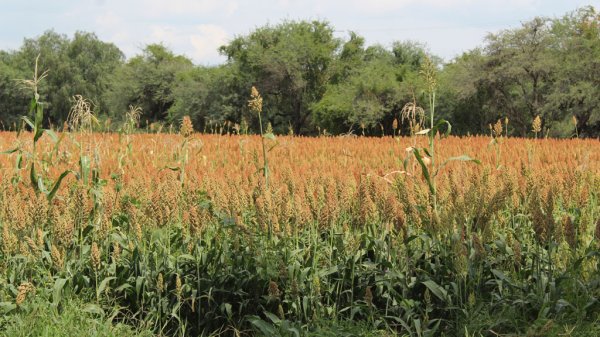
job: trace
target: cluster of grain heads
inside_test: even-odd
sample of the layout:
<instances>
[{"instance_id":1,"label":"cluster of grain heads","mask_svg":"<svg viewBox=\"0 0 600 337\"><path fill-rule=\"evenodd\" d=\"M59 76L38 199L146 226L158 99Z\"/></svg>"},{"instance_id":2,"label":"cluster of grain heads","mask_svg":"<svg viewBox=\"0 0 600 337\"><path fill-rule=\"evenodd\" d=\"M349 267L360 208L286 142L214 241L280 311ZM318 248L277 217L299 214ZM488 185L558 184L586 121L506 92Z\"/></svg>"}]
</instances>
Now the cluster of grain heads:
<instances>
[{"instance_id":1,"label":"cluster of grain heads","mask_svg":"<svg viewBox=\"0 0 600 337\"><path fill-rule=\"evenodd\" d=\"M17 289L17 293L15 301L16 305L18 306L22 305L25 301L29 293L35 292L35 288L32 283L28 282L24 282L19 285Z\"/></svg>"},{"instance_id":2,"label":"cluster of grain heads","mask_svg":"<svg viewBox=\"0 0 600 337\"><path fill-rule=\"evenodd\" d=\"M193 125L190 117L186 115L182 119L180 129L180 133L183 137L187 138L187 137L191 136L194 131Z\"/></svg>"},{"instance_id":3,"label":"cluster of grain heads","mask_svg":"<svg viewBox=\"0 0 600 337\"><path fill-rule=\"evenodd\" d=\"M268 186L254 167L251 152L260 153L262 139L250 136L192 135L203 142L203 153L188 158L185 185L178 183L177 172L163 169L173 154L167 150L181 144L181 135L130 135L131 153L116 135L97 134L98 171L104 181L100 195L70 175L51 201L28 185L28 172L2 170L0 183L1 271L12 270L13 279L0 283L0 302L15 302L20 283L33 282L40 293L66 288L106 309L115 306L124 308L118 319L146 324L165 334L177 335L183 325L188 336L231 327L240 330L253 328L246 318L253 316L308 325L325 318L362 320L402 333L417 334L417 330L456 332L453 327L468 321L461 309L486 308L491 297L515 304L518 313L532 320L531 307L560 307L565 315L574 312L560 306L559 292L567 293L567 286L557 281L558 292L535 292L530 284L549 290L543 280L556 280L562 275L579 275L572 291L589 295L597 275L589 249L596 250L599 233L597 200L599 187L600 152L588 150L599 146L592 140L561 141L544 140L529 157L527 145L520 139L503 139L506 152L502 170L496 170L496 158L487 151L489 137L446 138L435 143L441 164L453 153L466 152L480 158L482 165L454 165L436 178L437 213L431 204L429 187L419 169L406 174L384 175L399 169L398 158L413 141L422 147L427 139L279 138L278 150L269 153L273 163ZM78 156L67 157L47 169L52 177L77 164ZM0 147L9 148L15 135L1 135ZM65 142L60 145L65 152L78 153L77 145ZM50 138L38 142L40 151L54 148ZM15 157L0 157L2 167L13 167ZM589 316L596 312L582 304L579 308Z\"/></svg>"},{"instance_id":4,"label":"cluster of grain heads","mask_svg":"<svg viewBox=\"0 0 600 337\"><path fill-rule=\"evenodd\" d=\"M542 125L542 121L539 115L538 115L533 119L532 126L532 131L534 132L535 136L535 138L537 138L537 134L543 129L541 129Z\"/></svg>"}]
</instances>

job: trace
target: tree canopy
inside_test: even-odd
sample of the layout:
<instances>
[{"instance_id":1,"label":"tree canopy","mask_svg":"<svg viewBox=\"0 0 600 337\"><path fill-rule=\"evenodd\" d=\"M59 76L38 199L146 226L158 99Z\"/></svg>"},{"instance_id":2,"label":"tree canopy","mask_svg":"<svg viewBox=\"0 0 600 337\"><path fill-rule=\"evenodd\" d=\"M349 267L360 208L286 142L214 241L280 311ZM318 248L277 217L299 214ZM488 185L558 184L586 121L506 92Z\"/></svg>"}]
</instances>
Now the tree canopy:
<instances>
[{"instance_id":1,"label":"tree canopy","mask_svg":"<svg viewBox=\"0 0 600 337\"><path fill-rule=\"evenodd\" d=\"M315 134L321 132L336 134L352 132L375 135L390 134L393 120L399 119L403 105L413 101L425 108L427 104L419 74L425 56L438 65L438 112L453 124L453 131L460 134L488 133L490 124L505 118L509 121L508 134L516 136L531 135L531 122L539 115L544 135L560 137L585 136L598 137L600 133L600 16L592 6L578 9L559 18L534 18L518 27L489 34L481 45L446 63L430 53L424 45L411 41L397 41L389 46L367 45L363 37L352 31L344 37L337 37L333 26L325 21L287 21L258 28L246 35L238 36L218 49L228 60L218 66L197 66L187 57L176 54L160 43L147 45L135 56L127 60L114 44L101 41L94 33L78 32L69 37L50 30L35 38L26 39L18 50L0 52L0 127L12 129L22 115L26 115L30 94L18 79L31 79L35 58L40 55L40 69L50 71L39 88L49 118L45 123L58 125L66 120L75 95L82 95L93 103L94 112L102 118L121 119L130 107L139 107L143 112L142 119L150 123L178 123L184 115L190 116L199 131L216 124L238 125L246 123L251 131L258 130L258 120L247 107L250 88L256 86L264 98L264 117L276 133Z\"/></svg>"}]
</instances>

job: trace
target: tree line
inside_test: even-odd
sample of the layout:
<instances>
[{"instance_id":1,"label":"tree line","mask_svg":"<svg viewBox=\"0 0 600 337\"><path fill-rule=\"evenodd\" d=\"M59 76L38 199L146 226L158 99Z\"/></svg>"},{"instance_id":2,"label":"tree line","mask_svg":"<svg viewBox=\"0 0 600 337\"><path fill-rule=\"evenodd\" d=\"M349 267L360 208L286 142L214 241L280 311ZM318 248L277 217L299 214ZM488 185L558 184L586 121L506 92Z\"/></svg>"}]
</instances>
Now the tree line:
<instances>
[{"instance_id":1,"label":"tree line","mask_svg":"<svg viewBox=\"0 0 600 337\"><path fill-rule=\"evenodd\" d=\"M107 129L124 119L126 111L139 107L143 113L140 126L154 129L158 126L177 125L184 116L190 116L197 131L231 128L258 131L258 119L247 106L250 88L256 85L264 99L263 118L277 134L289 133L306 135L347 133L377 135L406 132L407 126L400 123L402 110L409 101L426 108L428 103L420 70L427 58L437 64L437 112L453 124L453 134L486 134L499 119L508 126L508 135L531 136L533 119L539 118L543 135L558 137L600 136L600 14L591 6L575 10L559 18L535 18L517 27L488 35L481 47L466 52L449 62L443 63L440 58L429 54L425 46L417 42L399 41L388 47L366 44L364 38L351 31L346 38L334 37L334 27L326 21L288 21L258 28L246 35L238 36L218 50L228 59L223 65L199 66L183 55L177 55L162 44L147 44L140 54L128 59L114 44L102 41L93 33L78 32L71 38L50 30L35 38L26 39L18 50L0 51L0 128L16 129L22 115L26 115L31 93L16 80L31 78L36 57L41 54L39 68L50 72L39 87L40 100L45 103L47 124L60 126L66 121L75 95L81 95L91 101L100 125Z\"/></svg>"}]
</instances>

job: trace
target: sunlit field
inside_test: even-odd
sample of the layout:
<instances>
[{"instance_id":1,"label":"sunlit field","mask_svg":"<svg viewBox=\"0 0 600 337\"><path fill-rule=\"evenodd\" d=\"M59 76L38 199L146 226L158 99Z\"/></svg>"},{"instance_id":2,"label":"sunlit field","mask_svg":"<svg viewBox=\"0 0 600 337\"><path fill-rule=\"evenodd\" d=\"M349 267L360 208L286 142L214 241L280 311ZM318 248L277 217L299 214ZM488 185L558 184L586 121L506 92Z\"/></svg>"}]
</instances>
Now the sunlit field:
<instances>
[{"instance_id":1,"label":"sunlit field","mask_svg":"<svg viewBox=\"0 0 600 337\"><path fill-rule=\"evenodd\" d=\"M568 140L477 137L435 137L435 160L416 160L415 149L427 146L428 137L281 137L265 139L268 161L268 176L264 168L261 136L221 134L120 134L46 131L34 142L34 133L0 133L0 182L0 313L0 332L16 335L20 320L41 310L67 312L74 301L88 318L117 326L106 335L252 335L495 336L568 334L596 336L599 331L600 295L600 142L596 140Z\"/></svg>"}]
</instances>

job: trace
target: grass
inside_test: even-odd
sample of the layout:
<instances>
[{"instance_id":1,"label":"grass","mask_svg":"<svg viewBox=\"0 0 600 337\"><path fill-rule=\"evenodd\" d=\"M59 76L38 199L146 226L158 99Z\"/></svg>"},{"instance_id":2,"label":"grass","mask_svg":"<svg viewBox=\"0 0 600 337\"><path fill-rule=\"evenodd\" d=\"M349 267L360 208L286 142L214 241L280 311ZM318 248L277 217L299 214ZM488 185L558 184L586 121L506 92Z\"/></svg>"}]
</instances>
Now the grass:
<instances>
[{"instance_id":1,"label":"grass","mask_svg":"<svg viewBox=\"0 0 600 337\"><path fill-rule=\"evenodd\" d=\"M48 305L47 301L39 299L34 299L23 306L17 313L3 316L0 320L0 336L13 337L60 337L83 336L106 337L148 337L155 336L151 330L137 330L128 325L117 323L104 315L91 313L91 306L76 298L65 299L58 308Z\"/></svg>"}]
</instances>

